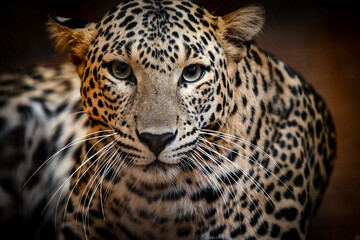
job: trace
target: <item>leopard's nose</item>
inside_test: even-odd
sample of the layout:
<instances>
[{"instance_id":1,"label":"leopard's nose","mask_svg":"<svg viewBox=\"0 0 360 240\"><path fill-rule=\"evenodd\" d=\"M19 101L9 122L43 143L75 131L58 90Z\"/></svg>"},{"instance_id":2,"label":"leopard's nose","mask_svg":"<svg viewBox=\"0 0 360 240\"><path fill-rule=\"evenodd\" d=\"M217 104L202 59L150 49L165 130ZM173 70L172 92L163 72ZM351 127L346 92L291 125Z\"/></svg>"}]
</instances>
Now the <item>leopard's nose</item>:
<instances>
[{"instance_id":1,"label":"leopard's nose","mask_svg":"<svg viewBox=\"0 0 360 240\"><path fill-rule=\"evenodd\" d=\"M164 150L166 146L172 142L175 138L177 133L177 130L175 133L169 132L161 134L154 134L146 132L141 133L137 133L139 138L144 144L148 146L150 150L154 153L156 157L158 157L160 153Z\"/></svg>"}]
</instances>

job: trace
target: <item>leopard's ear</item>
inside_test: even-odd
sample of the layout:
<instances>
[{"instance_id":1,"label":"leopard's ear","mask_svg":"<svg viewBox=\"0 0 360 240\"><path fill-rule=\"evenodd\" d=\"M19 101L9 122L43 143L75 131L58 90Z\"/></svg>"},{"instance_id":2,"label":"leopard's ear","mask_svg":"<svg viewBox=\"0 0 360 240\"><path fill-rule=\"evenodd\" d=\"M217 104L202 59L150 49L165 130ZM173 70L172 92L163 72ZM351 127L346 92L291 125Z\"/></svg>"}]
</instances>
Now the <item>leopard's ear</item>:
<instances>
[{"instance_id":1,"label":"leopard's ear","mask_svg":"<svg viewBox=\"0 0 360 240\"><path fill-rule=\"evenodd\" d=\"M227 56L236 62L238 62L246 56L246 44L253 39L254 36L259 32L260 32L264 24L265 18L265 12L263 7L259 5L252 5L239 9L220 18L218 22L218 28L217 37Z\"/></svg>"},{"instance_id":2,"label":"leopard's ear","mask_svg":"<svg viewBox=\"0 0 360 240\"><path fill-rule=\"evenodd\" d=\"M50 35L55 41L56 47L64 50L65 48L69 54L69 59L76 65L83 63L88 50L89 46L94 38L96 37L97 31L95 27L96 24L89 22L75 19L58 17L51 15L50 14L48 23Z\"/></svg>"}]
</instances>

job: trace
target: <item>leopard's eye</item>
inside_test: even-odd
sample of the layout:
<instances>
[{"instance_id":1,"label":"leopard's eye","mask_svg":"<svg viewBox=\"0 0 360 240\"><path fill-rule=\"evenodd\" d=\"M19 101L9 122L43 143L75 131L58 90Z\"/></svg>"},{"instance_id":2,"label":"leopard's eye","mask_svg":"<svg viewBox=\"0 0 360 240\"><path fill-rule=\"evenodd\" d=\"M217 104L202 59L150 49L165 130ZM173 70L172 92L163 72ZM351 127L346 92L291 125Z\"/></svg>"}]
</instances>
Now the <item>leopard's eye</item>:
<instances>
[{"instance_id":1,"label":"leopard's eye","mask_svg":"<svg viewBox=\"0 0 360 240\"><path fill-rule=\"evenodd\" d=\"M132 76L132 71L131 67L127 64L122 62L116 61L114 61L108 64L108 70L116 79L121 80L130 80L131 74Z\"/></svg>"},{"instance_id":2,"label":"leopard's eye","mask_svg":"<svg viewBox=\"0 0 360 240\"><path fill-rule=\"evenodd\" d=\"M205 67L199 64L193 64L184 68L183 72L182 73L182 78L187 82L195 82L201 79L203 76L205 72Z\"/></svg>"}]
</instances>

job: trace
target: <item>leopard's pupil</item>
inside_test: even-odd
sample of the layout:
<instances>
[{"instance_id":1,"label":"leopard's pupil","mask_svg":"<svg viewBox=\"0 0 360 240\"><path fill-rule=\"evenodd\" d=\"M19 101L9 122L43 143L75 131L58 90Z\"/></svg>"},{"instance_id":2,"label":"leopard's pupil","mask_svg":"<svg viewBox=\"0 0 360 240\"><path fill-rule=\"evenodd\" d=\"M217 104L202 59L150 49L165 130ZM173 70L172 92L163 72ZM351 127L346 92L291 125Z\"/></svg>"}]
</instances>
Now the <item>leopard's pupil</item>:
<instances>
[{"instance_id":1,"label":"leopard's pupil","mask_svg":"<svg viewBox=\"0 0 360 240\"><path fill-rule=\"evenodd\" d=\"M189 76L193 76L196 75L197 71L197 67L194 65L195 66L191 66L187 68L187 73L185 73Z\"/></svg>"},{"instance_id":2,"label":"leopard's pupil","mask_svg":"<svg viewBox=\"0 0 360 240\"><path fill-rule=\"evenodd\" d=\"M116 67L116 71L119 73L123 73L127 72L128 66L127 66L123 64L118 64Z\"/></svg>"}]
</instances>

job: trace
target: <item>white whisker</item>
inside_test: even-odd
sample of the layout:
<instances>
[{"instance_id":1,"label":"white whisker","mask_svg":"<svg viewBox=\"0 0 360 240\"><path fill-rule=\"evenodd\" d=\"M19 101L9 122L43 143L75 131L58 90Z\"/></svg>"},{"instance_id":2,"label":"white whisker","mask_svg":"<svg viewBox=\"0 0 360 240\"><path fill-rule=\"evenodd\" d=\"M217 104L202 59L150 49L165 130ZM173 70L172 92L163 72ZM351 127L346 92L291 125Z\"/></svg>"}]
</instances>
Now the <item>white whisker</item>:
<instances>
[{"instance_id":1,"label":"white whisker","mask_svg":"<svg viewBox=\"0 0 360 240\"><path fill-rule=\"evenodd\" d=\"M280 170L281 170L281 166L266 152L262 149L256 145L246 140L245 138L229 134L221 132L203 129L202 129L200 133L203 134L210 135L216 137L218 137L224 140L234 144L241 148L245 150L244 148L243 148L235 142L229 140L233 140L238 141L247 145L255 149L275 163L275 166Z\"/></svg>"},{"instance_id":2,"label":"white whisker","mask_svg":"<svg viewBox=\"0 0 360 240\"><path fill-rule=\"evenodd\" d=\"M211 174L207 174L205 169L205 172L204 170L203 175L201 174L199 175L203 178L206 177L205 179L210 186L213 184L214 184L215 188L221 193L221 197L224 203L225 206L226 204L226 200L224 196L224 191L221 187L216 179L217 175L216 175L215 171L214 173L216 176L212 176ZM196 160L195 156L192 153L192 157L194 158L190 158L194 164L198 166L200 165L200 168L198 167L201 172L201 168L206 169L204 167L200 162L196 161ZM210 167L202 157L201 155L196 152L193 153L198 155L202 160L202 162L206 164L209 169ZM213 183L211 184L210 182L209 184L209 180Z\"/></svg>"},{"instance_id":3,"label":"white whisker","mask_svg":"<svg viewBox=\"0 0 360 240\"><path fill-rule=\"evenodd\" d=\"M216 154L225 160L229 163L233 165L236 169L241 171L248 179L250 179L253 184L255 184L256 187L259 188L264 195L267 200L271 203L275 202L266 192L264 188L259 185L254 178L247 173L246 173L244 169L237 165L229 159L223 155L216 151L214 151L208 148L209 147L203 144L198 144L204 147L208 150ZM225 165L224 166L230 171L232 170ZM233 179L231 180L235 180L231 176L229 176ZM218 166L221 167L220 163ZM219 147L223 147L221 146L219 145Z\"/></svg>"},{"instance_id":4,"label":"white whisker","mask_svg":"<svg viewBox=\"0 0 360 240\"><path fill-rule=\"evenodd\" d=\"M203 144L199 144L208 149L208 150L213 152L218 155L225 160L231 164L236 168L239 168L243 174L246 174L244 170L239 166L235 163L223 155L221 154L217 151L212 150L208 148L209 147ZM266 192L265 189L258 184L251 176L247 174L247 177L263 192L267 198L270 197ZM232 151L232 150L217 144L213 143L211 143L205 139L201 139L203 140L208 142L208 143L231 152L235 153L237 152ZM251 160L250 159L243 155L237 153L238 155L243 157L249 160ZM272 198L271 201L273 201Z\"/></svg>"},{"instance_id":5,"label":"white whisker","mask_svg":"<svg viewBox=\"0 0 360 240\"><path fill-rule=\"evenodd\" d=\"M244 189L233 177L229 176L234 181L236 185L240 187L243 191L243 192L250 201L255 207L255 209L260 216L261 216L260 212L258 208L251 197L249 197L249 196ZM202 149L198 146L198 148L202 153L206 155L212 160L212 156L207 153ZM221 168L223 172L225 172L221 165L219 164L214 160L213 161L216 165L217 163L217 166ZM227 169L230 171L232 171L229 168ZM227 167L226 165L223 166ZM242 168L241 171L243 171ZM251 195L253 196L252 193Z\"/></svg>"},{"instance_id":6,"label":"white whisker","mask_svg":"<svg viewBox=\"0 0 360 240\"><path fill-rule=\"evenodd\" d=\"M93 158L100 152L104 150L103 149L107 147L109 145L106 145L90 157L85 161L83 160L79 167L68 177L60 187L59 189L63 187L64 184L68 181L84 166ZM67 202L65 206L65 209L67 209L67 206L69 201L71 197L71 195L78 183L82 177L92 165L93 165L97 162L95 159L87 169L78 179L71 190L69 191L68 198ZM64 220L65 218L66 210L65 212L64 210ZM98 140L98 142L96 144L100 142ZM59 191L58 189L57 191Z\"/></svg>"},{"instance_id":7,"label":"white whisker","mask_svg":"<svg viewBox=\"0 0 360 240\"><path fill-rule=\"evenodd\" d=\"M252 162L260 167L265 171L270 174L274 177L285 187L286 187L289 192L294 196L296 196L295 195L291 189L278 177L269 169L264 166L258 162L258 160L253 157L251 153L250 153L245 149L237 143L225 138L222 137L220 138L224 140L231 143L236 146L242 149L251 156L250 157L250 158L243 155L244 154L237 153L232 150L220 145L210 142L212 143L211 144L219 146L219 147L237 154L243 157ZM221 136L226 135L231 136L233 140L238 140L238 141L246 144L250 144L250 146L258 150L268 158L275 163L276 168L283 173L284 173L281 168L279 164L270 156L264 151L260 148L253 144L239 138L238 137L227 134L222 134L224 133L215 134L200 132L203 134L207 134L212 136L219 137L219 134L221 135ZM210 143L209 141L204 138L201 138L209 143Z\"/></svg>"},{"instance_id":8,"label":"white whisker","mask_svg":"<svg viewBox=\"0 0 360 240\"><path fill-rule=\"evenodd\" d=\"M66 145L50 157L41 164L28 179L22 186L19 190L19 192L23 190L24 188L28 183L34 176L34 175L38 173L38 171L46 165L51 161L59 154L63 151L74 145L85 142L90 140L95 139L102 137L104 137L103 135L90 138L83 139L83 138L91 135L96 134L104 131L100 131L96 132L92 132L94 133L87 134L76 139ZM113 136L115 133L111 134L105 136ZM108 130L111 131L113 130Z\"/></svg>"},{"instance_id":9,"label":"white whisker","mask_svg":"<svg viewBox=\"0 0 360 240\"><path fill-rule=\"evenodd\" d=\"M42 212L43 215L44 212L47 208L51 202L61 189L63 189L65 185L78 171L80 169L87 163L87 162L88 161L84 162L69 176L58 188L53 194L52 196L48 201L48 202L45 206ZM112 134L105 137L106 138L110 136L112 136ZM34 174L31 176L34 176L35 172ZM104 137L103 135L102 137ZM61 195L60 196L61 198ZM67 205L66 206L67 208ZM65 212L66 214L66 211Z\"/></svg>"},{"instance_id":10,"label":"white whisker","mask_svg":"<svg viewBox=\"0 0 360 240\"><path fill-rule=\"evenodd\" d=\"M99 186L101 186L102 178L98 181L97 181L98 177L103 170L104 168L106 172L106 170L108 163L109 165L110 160L115 154L116 153L111 153L111 150L116 144L114 139L108 146L105 150L94 162L97 162L97 166L100 161L98 161L103 159L100 159L104 156L107 158L103 160L100 167L95 169L94 170L94 174L91 181L87 183L87 184L84 189L84 191L82 195L83 196L87 199L89 194L91 193L90 198L87 205L86 210L85 209L85 204L83 207L84 216L83 214L84 231L86 235L86 227L87 225L89 229L90 228L89 223L87 220L90 207L90 205L94 197ZM88 189L85 196L84 195L86 190L87 189ZM99 192L101 196L101 190L99 187L100 192ZM94 189L93 186L94 184L95 184ZM92 193L91 191L92 189L93 187L93 189ZM95 185L96 180L97 182Z\"/></svg>"},{"instance_id":11,"label":"white whisker","mask_svg":"<svg viewBox=\"0 0 360 240\"><path fill-rule=\"evenodd\" d=\"M112 148L116 145L116 143L112 145L108 150L110 154L109 155L103 162L101 165L101 167L97 170L97 174L92 178L94 178L93 182L89 187L89 189L91 189L93 184L100 174L101 172L101 176L96 185L95 188L96 190L98 187L102 187L102 182L104 178L107 174L110 168L111 169L113 167L116 162L117 161L113 161L113 159L115 156L118 150L118 149L112 153L110 152ZM102 210L103 210L103 203L101 195L102 193L100 189L100 202L102 206ZM94 196L95 192L94 190L89 202L91 202ZM102 211L103 215L103 216L105 220L105 215L104 211ZM87 213L88 211L90 209L87 209Z\"/></svg>"},{"instance_id":12,"label":"white whisker","mask_svg":"<svg viewBox=\"0 0 360 240\"><path fill-rule=\"evenodd\" d=\"M238 197L234 195L235 193L233 186L231 186L232 190L231 192L229 188L227 185L226 185L216 173L215 171L214 175L215 173L214 179L216 179L212 181L216 183L215 185L218 185L218 181L215 180L220 180L223 185L224 185L228 192L230 194L234 197ZM201 160L204 163L209 167L210 167L203 158L196 150L194 153L194 154L198 154L197 155ZM226 204L225 198L223 196L224 205L228 206ZM238 208L238 209L240 213L239 205ZM224 195L224 192L221 194ZM198 151L199 150L197 146Z\"/></svg>"}]
</instances>

